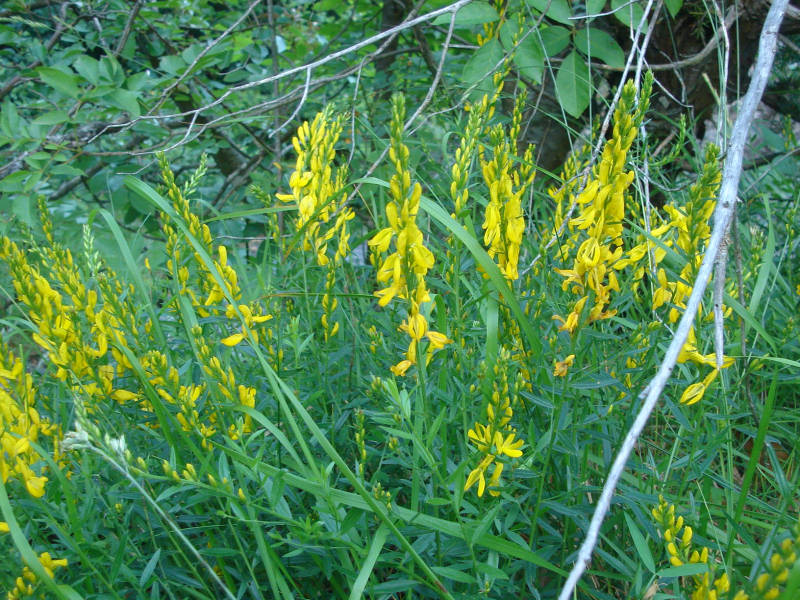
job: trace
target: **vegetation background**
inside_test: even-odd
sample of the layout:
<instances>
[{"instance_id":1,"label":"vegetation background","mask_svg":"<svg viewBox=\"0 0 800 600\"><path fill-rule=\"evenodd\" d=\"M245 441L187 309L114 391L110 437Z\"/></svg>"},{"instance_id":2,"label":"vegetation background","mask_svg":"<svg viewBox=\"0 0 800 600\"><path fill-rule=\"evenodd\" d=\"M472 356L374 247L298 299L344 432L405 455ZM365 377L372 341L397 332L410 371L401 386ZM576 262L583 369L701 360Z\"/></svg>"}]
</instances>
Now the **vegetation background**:
<instances>
[{"instance_id":1,"label":"vegetation background","mask_svg":"<svg viewBox=\"0 0 800 600\"><path fill-rule=\"evenodd\" d=\"M408 0L105 1L7 1L0 8L0 587L11 598L321 598L557 598L575 561L609 471L677 331L711 234L712 216L734 121L753 73L770 2L569 0ZM800 282L798 157L800 8L788 5L768 86L749 132L735 213L688 341L619 482L587 570L574 593L578 598L800 598L800 444Z\"/></svg>"}]
</instances>

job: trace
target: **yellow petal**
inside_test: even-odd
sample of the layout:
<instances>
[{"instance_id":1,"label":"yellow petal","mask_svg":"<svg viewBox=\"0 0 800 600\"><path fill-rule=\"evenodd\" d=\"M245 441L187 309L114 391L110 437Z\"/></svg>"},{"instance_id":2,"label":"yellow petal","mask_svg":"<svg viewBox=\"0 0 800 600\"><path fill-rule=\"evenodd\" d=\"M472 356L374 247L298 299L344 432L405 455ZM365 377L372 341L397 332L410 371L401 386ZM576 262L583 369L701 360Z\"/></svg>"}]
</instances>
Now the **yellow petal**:
<instances>
[{"instance_id":1,"label":"yellow petal","mask_svg":"<svg viewBox=\"0 0 800 600\"><path fill-rule=\"evenodd\" d=\"M225 345L230 347L235 346L241 342L244 338L244 333L236 333L221 340L221 343Z\"/></svg>"}]
</instances>

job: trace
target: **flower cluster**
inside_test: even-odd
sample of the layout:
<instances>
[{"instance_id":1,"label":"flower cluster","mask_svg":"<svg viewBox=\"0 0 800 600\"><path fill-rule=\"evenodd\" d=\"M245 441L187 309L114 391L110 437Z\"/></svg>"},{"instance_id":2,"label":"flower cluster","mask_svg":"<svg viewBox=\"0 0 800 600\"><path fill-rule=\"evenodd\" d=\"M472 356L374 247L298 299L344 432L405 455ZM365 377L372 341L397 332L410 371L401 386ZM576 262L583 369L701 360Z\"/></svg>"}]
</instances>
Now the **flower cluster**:
<instances>
[{"instance_id":1,"label":"flower cluster","mask_svg":"<svg viewBox=\"0 0 800 600\"><path fill-rule=\"evenodd\" d=\"M297 156L295 169L290 176L289 184L293 193L275 195L280 201L295 202L298 209L296 224L297 231L303 234L303 250L314 252L318 266L328 266L325 290L322 301L323 313L321 319L326 340L337 333L340 324L330 319L338 303L332 295L335 282L335 268L350 253L348 221L354 218L354 211L346 205L347 196L344 190L347 172L345 167L339 168L334 175L333 165L336 155L335 147L342 130L344 115L334 117L332 107L328 106L318 113L310 125L306 120L299 128L292 141ZM338 239L332 261L328 255L328 245L334 238Z\"/></svg>"},{"instance_id":2,"label":"flower cluster","mask_svg":"<svg viewBox=\"0 0 800 600\"><path fill-rule=\"evenodd\" d=\"M201 159L200 165L182 190L177 184L165 156L160 153L159 158L162 178L172 207L182 220L189 233L212 261L211 269L206 263L197 248L191 247L191 254L199 272L196 279L202 301L189 281L191 271L183 258L189 251L185 236L180 235L169 216L162 213L162 229L166 237L167 269L179 283L181 294L189 298L200 316L220 315L222 306L227 319L241 322L241 331L223 339L222 343L228 346L235 346L251 335L258 341L260 332L253 326L270 319L272 315L264 314L260 306L255 303L247 305L238 302L242 295L236 270L228 263L228 248L220 244L214 253L214 242L210 230L192 210L188 198L205 171L205 158ZM228 299L233 299L237 304L231 304Z\"/></svg>"},{"instance_id":3,"label":"flower cluster","mask_svg":"<svg viewBox=\"0 0 800 600\"><path fill-rule=\"evenodd\" d=\"M615 264L615 269L622 269L632 265L639 266L633 275L636 286L645 273L645 257L650 264L650 272L655 274L656 285L653 292L652 309L657 310L663 306L668 307L667 319L670 324L676 322L684 310L703 257L703 251L710 237L709 221L716 205L716 193L720 185L719 149L710 143L706 148L702 173L696 182L690 188L688 201L680 208L672 204L665 205L664 210L668 218L652 230L650 235L628 251L625 257ZM680 402L689 405L699 402L718 373L715 354L701 354L698 350L696 330L693 326L678 358L679 363L692 363L713 368L702 380L690 384L681 395ZM669 249L673 249L683 264L677 277L671 280L662 264ZM726 368L733 363L733 358L723 357L722 368ZM698 318L706 316L701 305Z\"/></svg>"},{"instance_id":4,"label":"flower cluster","mask_svg":"<svg viewBox=\"0 0 800 600\"><path fill-rule=\"evenodd\" d=\"M453 217L457 218L461 216L469 197L468 182L472 164L476 149L479 135L483 129L489 108L489 97L485 94L481 101L470 106L469 115L466 129L458 147L455 152L455 160L451 170L450 194L454 204L454 212Z\"/></svg>"},{"instance_id":5,"label":"flower cluster","mask_svg":"<svg viewBox=\"0 0 800 600\"><path fill-rule=\"evenodd\" d=\"M592 304L588 314L587 323L612 317L617 312L608 309L611 291L619 291L619 285L613 269L615 263L622 258L622 236L625 211L625 195L634 178L634 172L625 170L628 152L635 138L647 107L653 79L647 75L636 107L637 94L633 82L627 82L623 88L618 106L614 114L614 125L612 137L605 145L601 157L584 189L573 200L581 212L569 221L569 229L575 233L577 249L571 269L556 269L565 279L561 285L564 290L571 288L574 294L581 296L566 318L557 315L553 317L562 323L558 330L573 333L577 328L584 309L592 296Z\"/></svg>"},{"instance_id":6,"label":"flower cluster","mask_svg":"<svg viewBox=\"0 0 800 600\"><path fill-rule=\"evenodd\" d=\"M486 424L476 422L474 427L468 431L467 436L481 456L480 462L470 473L465 483L465 492L477 482L478 486L477 494L481 498L487 486L485 473L493 465L493 470L488 483L490 495L497 496L501 493L497 489L505 464L505 458L519 458L522 454L521 448L524 444L524 439L516 439L516 431L510 424L513 415L512 400L515 400L509 388L507 368L510 357L509 352L503 347L493 370L492 395L486 407Z\"/></svg>"},{"instance_id":7,"label":"flower cluster","mask_svg":"<svg viewBox=\"0 0 800 600\"><path fill-rule=\"evenodd\" d=\"M789 577L789 573L797 562L800 555L800 521L797 522L791 535L783 540L779 545L777 551L773 553L766 565L766 570L756 577L753 588L750 594L740 590L732 600L774 600L780 597L784 587Z\"/></svg>"},{"instance_id":8,"label":"flower cluster","mask_svg":"<svg viewBox=\"0 0 800 600\"><path fill-rule=\"evenodd\" d=\"M516 149L525 98L525 93L520 93L517 98L510 128L506 133L499 124L490 131L490 141L493 152L491 160L481 160L482 174L489 193L489 198L482 227L484 231L484 240L489 256L495 260L506 279L512 282L519 278L517 269L520 249L525 228L525 222L522 210L522 199L533 181L535 174L532 162L533 149L530 145L525 149L520 166L513 165L512 155L516 154Z\"/></svg>"},{"instance_id":9,"label":"flower cluster","mask_svg":"<svg viewBox=\"0 0 800 600\"><path fill-rule=\"evenodd\" d=\"M5 484L12 476L25 484L26 491L35 498L43 497L47 476L37 475L33 468L42 458L31 444L39 443L39 435L54 436L57 429L45 418L41 417L36 407L36 393L31 375L25 372L23 361L13 353L7 345L0 338L0 477Z\"/></svg>"},{"instance_id":10,"label":"flower cluster","mask_svg":"<svg viewBox=\"0 0 800 600\"><path fill-rule=\"evenodd\" d=\"M705 564L710 566L707 571L693 576L689 579L691 588L690 600L721 600L728 597L734 600L774 600L780 597L783 588L788 580L790 571L797 561L800 554L800 520L795 526L791 535L783 540L767 562L765 571L757 576L751 584L751 592L740 589L733 595L728 574L724 572L717 576L718 567L709 562L709 551L708 547L693 548L693 529L684 523L683 516L675 516L675 506L667 503L661 495L658 506L651 511L653 517L663 538L670 563L675 567L687 564Z\"/></svg>"},{"instance_id":11,"label":"flower cluster","mask_svg":"<svg viewBox=\"0 0 800 600\"><path fill-rule=\"evenodd\" d=\"M476 38L477 40L478 46L482 46L491 40L496 38L505 19L507 4L506 0L494 0L492 4L494 8L500 16L500 19L496 21L492 21L483 24L483 34L479 33Z\"/></svg>"},{"instance_id":12,"label":"flower cluster","mask_svg":"<svg viewBox=\"0 0 800 600\"><path fill-rule=\"evenodd\" d=\"M14 587L7 594L7 600L18 600L22 598L33 596L38 586L38 579L31 569L27 566L25 566L20 576L16 578ZM53 579L56 569L63 568L68 565L67 559L53 559L49 552L43 552L37 557L46 573Z\"/></svg>"},{"instance_id":13,"label":"flower cluster","mask_svg":"<svg viewBox=\"0 0 800 600\"><path fill-rule=\"evenodd\" d=\"M86 286L69 250L57 246L48 250L34 249L33 256L45 254L44 268L48 269L50 278L44 276L40 267L29 262L25 252L7 238L0 238L0 258L8 265L17 296L37 330L32 339L47 353L48 360L57 368L56 377L72 384L72 389L88 400L87 410L92 411L94 402L110 397L120 402L135 398L136 394L120 388L114 389L114 366L108 363L109 333L118 325L113 315L98 306L99 294ZM49 222L43 214L43 222L47 232Z\"/></svg>"},{"instance_id":14,"label":"flower cluster","mask_svg":"<svg viewBox=\"0 0 800 600\"><path fill-rule=\"evenodd\" d=\"M440 349L452 341L443 334L429 329L427 319L421 312L421 306L430 300L424 276L434 264L434 256L424 244L423 235L416 222L422 191L421 185L417 182L412 186L408 163L409 150L402 140L405 114L405 102L403 95L395 94L392 98L391 143L389 155L395 169L390 181L390 194L392 199L386 206L386 216L390 225L382 229L369 240L369 245L378 256L387 253L393 243L394 251L384 258L378 269L377 281L388 286L375 292L381 306L386 306L395 296L408 302L407 317L399 328L411 337L405 358L391 368L395 375L402 376L417 360L418 345L424 338L428 339L431 349Z\"/></svg>"},{"instance_id":15,"label":"flower cluster","mask_svg":"<svg viewBox=\"0 0 800 600\"><path fill-rule=\"evenodd\" d=\"M684 524L684 517L675 515L675 506L667 503L660 495L658 506L651 511L652 516L657 524L664 541L670 563L676 567L686 564L705 564L709 567L707 571L694 575L689 578L692 587L691 600L720 600L727 597L730 587L730 582L727 573L723 572L717 576L718 569L715 564L709 562L709 549L703 546L697 548L693 546L693 531L691 527Z\"/></svg>"}]
</instances>

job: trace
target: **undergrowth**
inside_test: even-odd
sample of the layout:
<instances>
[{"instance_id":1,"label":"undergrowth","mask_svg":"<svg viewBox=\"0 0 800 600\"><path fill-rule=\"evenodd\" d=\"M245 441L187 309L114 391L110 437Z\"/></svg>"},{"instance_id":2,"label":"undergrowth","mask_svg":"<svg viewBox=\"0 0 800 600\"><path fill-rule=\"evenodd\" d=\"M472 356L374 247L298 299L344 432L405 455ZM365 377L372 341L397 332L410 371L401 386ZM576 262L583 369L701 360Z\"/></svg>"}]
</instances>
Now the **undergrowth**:
<instances>
[{"instance_id":1,"label":"undergrowth","mask_svg":"<svg viewBox=\"0 0 800 600\"><path fill-rule=\"evenodd\" d=\"M652 77L623 87L608 140L590 139L568 159L558 180L536 174L533 149L520 143L522 95L508 120L494 106L509 88L502 73L493 80L495 92L473 102L447 143L448 154L436 171L421 157L437 155L422 136L407 137L403 96L392 97L388 163L368 180L347 160L342 131L346 116L330 106L299 128L293 142L296 160L282 190L251 189L263 203L264 235L256 256L223 235L226 215L209 219L198 200L206 162L181 182L161 155L159 184L128 177L127 186L157 210L162 236L139 258L109 212L85 230L81 248L64 246L46 199L39 201L41 228L32 231L17 224L0 239L5 316L0 323L0 510L0 583L12 598L47 594L63 598L400 598L554 598L576 553L611 461L685 306L709 233L721 171L719 150L675 148L666 160L638 138L646 121ZM620 485L593 561L578 591L580 598L795 598L800 584L798 505L798 302L800 295L796 188L774 173L758 194L747 195L728 245L724 358L715 357L710 294L703 304L672 379ZM96 232L112 233L121 259L107 261L96 249ZM668 178L666 163L678 157L697 168ZM646 185L666 191L663 207L647 204Z\"/></svg>"}]
</instances>

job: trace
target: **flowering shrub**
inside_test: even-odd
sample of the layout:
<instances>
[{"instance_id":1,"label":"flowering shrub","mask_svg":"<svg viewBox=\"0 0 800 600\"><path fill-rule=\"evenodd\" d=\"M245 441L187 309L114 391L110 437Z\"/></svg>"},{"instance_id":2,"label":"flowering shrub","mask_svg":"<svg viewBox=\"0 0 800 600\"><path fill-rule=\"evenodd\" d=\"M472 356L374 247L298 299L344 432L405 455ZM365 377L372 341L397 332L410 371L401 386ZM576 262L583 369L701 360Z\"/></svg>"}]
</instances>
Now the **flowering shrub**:
<instances>
[{"instance_id":1,"label":"flowering shrub","mask_svg":"<svg viewBox=\"0 0 800 600\"><path fill-rule=\"evenodd\" d=\"M36 229L17 224L0 238L3 290L10 302L0 344L0 553L8 557L0 577L10 599L48 592L60 597L477 597L552 597L572 560L603 477L690 292L706 244L720 178L719 150L709 145L693 183L678 177L662 205L648 205L641 193L643 164L656 164L639 132L646 122L653 77L623 86L608 140L590 139L567 160L558 179L537 172L535 149L523 142L526 94L514 94L507 120L496 108L512 87L504 70L469 108L464 127L437 149L407 131L405 97L396 93L385 135L389 161L354 191L358 170L341 151L345 116L326 106L293 136L294 166L280 190L253 190L270 215L255 259L225 233L225 215L208 218L201 200L205 161L181 183L162 154L156 183L128 178L128 188L151 206L162 231L138 261L110 213L102 213L120 257L96 250L111 243L105 227L86 227L80 251L59 239L56 210L42 199ZM713 516L693 528L662 498L651 512L658 529L627 514L608 525L580 597L643 597L665 585L693 599L775 598L796 579L797 535L772 544L764 530L738 538L738 518L748 506L748 524L784 521L797 476L795 451L785 470L774 449L792 437L789 427L774 434L770 467L782 473L782 511L746 494L769 481L757 468L768 426L775 403L778 376L752 378L747 393L766 397L761 423L750 423L750 403L734 393L749 326L767 343L759 368L796 365L779 353L797 340L797 318L786 316L784 339L775 338L752 315L770 273L782 273L774 285L794 291L799 276L789 260L773 265L776 241L771 225L768 254L754 252L758 280L744 297L743 281L728 281L724 325L729 342L719 365L710 340L713 324L703 308L681 354L677 372L618 497L623 510L642 516L660 494L703 501ZM651 547L664 546L670 565L657 569ZM749 574L761 541L772 557ZM790 255L794 223L780 233ZM372 264L358 264L351 246L369 255Z\"/></svg>"}]
</instances>

